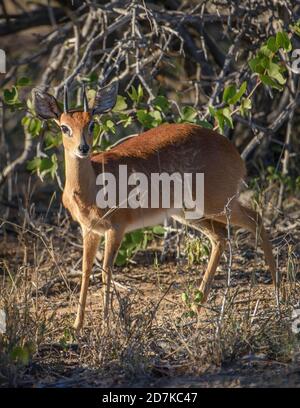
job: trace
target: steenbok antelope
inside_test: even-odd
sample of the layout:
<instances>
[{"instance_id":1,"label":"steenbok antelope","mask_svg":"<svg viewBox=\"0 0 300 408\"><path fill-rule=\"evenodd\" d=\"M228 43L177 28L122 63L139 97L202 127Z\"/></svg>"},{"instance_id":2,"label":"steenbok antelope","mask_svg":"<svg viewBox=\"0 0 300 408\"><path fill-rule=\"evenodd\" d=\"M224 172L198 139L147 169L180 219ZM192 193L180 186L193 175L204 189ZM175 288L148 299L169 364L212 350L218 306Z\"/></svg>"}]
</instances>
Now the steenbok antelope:
<instances>
[{"instance_id":1,"label":"steenbok antelope","mask_svg":"<svg viewBox=\"0 0 300 408\"><path fill-rule=\"evenodd\" d=\"M65 186L63 194L63 204L70 212L72 216L81 226L83 238L83 251L82 280L78 310L74 327L79 330L83 324L89 278L100 238L104 233L105 237L105 247L102 278L103 284L104 316L108 314L112 267L124 234L129 231L162 223L167 215L204 233L210 239L212 247L210 259L199 289L202 294L202 303L207 300L212 281L226 242L228 218L232 225L247 229L254 234L258 231L264 252L274 283L276 282L275 264L271 245L259 214L241 204L238 200L239 187L246 172L244 163L235 147L223 136L214 131L191 124L165 124L140 134L106 151L92 155L94 116L111 110L116 102L117 86L113 84L97 91L93 110L89 111L86 96L83 90L83 111L68 111L68 98L66 88L64 99L64 111L61 112L55 97L38 89L33 89L33 98L36 114L42 119L53 119L59 125L63 135L63 142L65 153ZM96 178L105 171L113 175L118 181L120 165L126 165L130 174L143 173L150 181L150 175L159 171L170 174L200 173L204 174L204 205L202 217L195 219L187 219L185 206L177 208L171 193L170 209L163 208L160 195L160 205L155 208L98 208ZM189 187L194 191L194 180Z\"/></svg>"}]
</instances>

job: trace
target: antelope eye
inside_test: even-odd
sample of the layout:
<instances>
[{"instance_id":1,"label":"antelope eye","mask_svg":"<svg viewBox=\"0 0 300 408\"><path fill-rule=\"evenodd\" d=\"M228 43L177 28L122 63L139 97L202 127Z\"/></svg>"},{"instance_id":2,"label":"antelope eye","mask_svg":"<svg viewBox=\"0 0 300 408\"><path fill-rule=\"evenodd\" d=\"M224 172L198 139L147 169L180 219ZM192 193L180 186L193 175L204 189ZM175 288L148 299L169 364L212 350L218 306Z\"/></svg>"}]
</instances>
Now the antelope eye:
<instances>
[{"instance_id":1,"label":"antelope eye","mask_svg":"<svg viewBox=\"0 0 300 408\"><path fill-rule=\"evenodd\" d=\"M90 123L88 129L89 134L92 134L94 130L95 126L95 122L93 121L91 122Z\"/></svg>"},{"instance_id":2,"label":"antelope eye","mask_svg":"<svg viewBox=\"0 0 300 408\"><path fill-rule=\"evenodd\" d=\"M71 136L70 128L64 125L62 125L61 128L62 132L67 135L70 136Z\"/></svg>"}]
</instances>

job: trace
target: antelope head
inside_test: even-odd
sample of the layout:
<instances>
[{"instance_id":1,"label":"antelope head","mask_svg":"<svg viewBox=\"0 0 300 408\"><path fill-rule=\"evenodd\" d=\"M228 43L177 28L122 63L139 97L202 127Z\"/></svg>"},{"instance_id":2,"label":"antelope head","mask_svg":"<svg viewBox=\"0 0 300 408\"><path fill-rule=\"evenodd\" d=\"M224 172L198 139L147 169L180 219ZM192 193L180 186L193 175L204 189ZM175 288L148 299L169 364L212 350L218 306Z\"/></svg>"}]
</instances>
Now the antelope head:
<instances>
[{"instance_id":1,"label":"antelope head","mask_svg":"<svg viewBox=\"0 0 300 408\"><path fill-rule=\"evenodd\" d=\"M62 112L55 97L44 91L34 88L32 92L34 109L38 117L43 120L51 119L55 121L61 129L63 136L63 145L65 150L72 155L81 159L89 157L92 149L93 138L94 120L95 115L108 112L114 107L117 98L118 86L117 81L97 91L93 108L90 111L84 87L83 88L83 110L69 110L68 105L68 91L66 86L64 89L64 106Z\"/></svg>"}]
</instances>

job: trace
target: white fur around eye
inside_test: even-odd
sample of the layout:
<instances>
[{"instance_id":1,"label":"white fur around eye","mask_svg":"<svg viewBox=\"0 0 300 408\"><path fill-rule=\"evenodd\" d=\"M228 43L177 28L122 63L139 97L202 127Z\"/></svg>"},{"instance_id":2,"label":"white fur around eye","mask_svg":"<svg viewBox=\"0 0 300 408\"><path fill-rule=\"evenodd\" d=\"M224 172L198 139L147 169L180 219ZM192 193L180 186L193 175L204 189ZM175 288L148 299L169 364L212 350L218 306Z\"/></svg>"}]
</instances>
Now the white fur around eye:
<instances>
[{"instance_id":1,"label":"white fur around eye","mask_svg":"<svg viewBox=\"0 0 300 408\"><path fill-rule=\"evenodd\" d=\"M60 127L62 132L64 132L62 133L70 137L72 136L72 129L67 125L63 124Z\"/></svg>"}]
</instances>

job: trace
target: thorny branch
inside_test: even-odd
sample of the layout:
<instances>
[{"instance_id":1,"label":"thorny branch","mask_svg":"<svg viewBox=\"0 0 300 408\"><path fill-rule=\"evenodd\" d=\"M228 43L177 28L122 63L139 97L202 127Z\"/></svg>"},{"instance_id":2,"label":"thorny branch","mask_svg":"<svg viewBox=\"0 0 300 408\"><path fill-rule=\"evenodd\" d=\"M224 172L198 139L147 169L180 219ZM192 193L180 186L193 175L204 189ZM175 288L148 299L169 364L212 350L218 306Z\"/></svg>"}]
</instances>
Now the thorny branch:
<instances>
[{"instance_id":1,"label":"thorny branch","mask_svg":"<svg viewBox=\"0 0 300 408\"><path fill-rule=\"evenodd\" d=\"M155 3L146 0L104 1L93 0L84 2L52 2L46 7L37 2L28 10L12 14L0 9L0 30L1 40L30 27L45 25L52 27L47 34L39 34L41 48L32 54L21 53L19 58L12 60L8 55L8 74L0 83L8 83L23 67L35 63L39 73L35 85L51 90L55 96L61 97L63 87L66 83L73 93L83 81L101 86L115 79L119 80L121 94L129 89L130 85L140 83L148 95L148 105L161 89L174 103L191 104L197 108L200 119L208 118L208 105L220 106L222 91L226 85L233 82L239 85L246 79L251 83L252 79L247 62L266 39L280 29L287 29L289 24L298 20L300 8L296 0L281 1L273 0L236 2L232 0L212 1L207 0L186 2L169 0ZM227 131L225 135L238 145L244 159L250 159L254 151L256 156L269 154L268 148L274 135L285 144L284 126L297 111L296 94L289 89L276 94L261 86L254 96L251 118L234 117L238 124L234 131ZM25 149L15 161L1 166L1 181L7 178L8 174L27 159L30 150L26 146L30 143L26 138ZM288 139L289 151L296 149L295 141L292 135ZM285 159L285 174L292 161ZM297 39L292 39L297 47Z\"/></svg>"}]
</instances>

